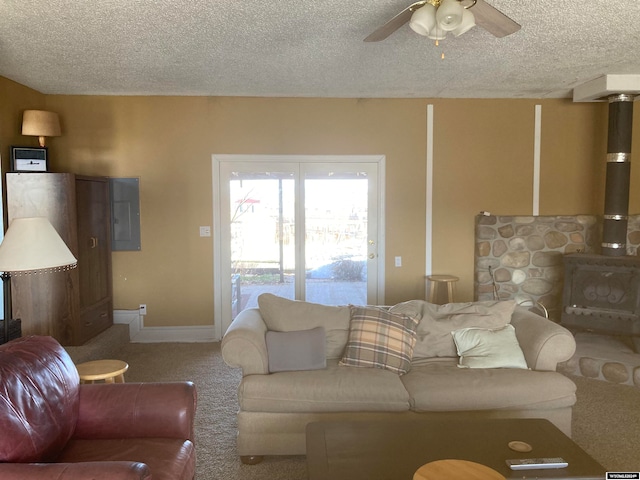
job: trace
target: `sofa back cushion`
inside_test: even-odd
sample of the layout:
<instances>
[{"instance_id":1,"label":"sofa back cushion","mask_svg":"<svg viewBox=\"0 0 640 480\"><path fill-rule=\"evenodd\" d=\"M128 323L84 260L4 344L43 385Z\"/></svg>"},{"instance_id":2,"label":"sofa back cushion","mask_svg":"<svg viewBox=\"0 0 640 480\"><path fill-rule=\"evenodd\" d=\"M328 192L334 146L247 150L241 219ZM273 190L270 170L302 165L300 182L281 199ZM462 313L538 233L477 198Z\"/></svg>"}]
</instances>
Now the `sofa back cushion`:
<instances>
[{"instance_id":1,"label":"sofa back cushion","mask_svg":"<svg viewBox=\"0 0 640 480\"><path fill-rule=\"evenodd\" d=\"M509 323L516 304L512 299L508 301L487 301L460 303L453 303L442 305L437 305L425 302L423 304L422 318L417 328L417 339L414 351L413 362L436 357L457 357L457 352L451 331L472 327L490 329L500 328Z\"/></svg>"},{"instance_id":2,"label":"sofa back cushion","mask_svg":"<svg viewBox=\"0 0 640 480\"><path fill-rule=\"evenodd\" d=\"M78 416L79 400L79 377L74 364L65 350L52 337L38 336L27 336L0 346L0 462L45 462L55 460L74 432Z\"/></svg>"},{"instance_id":3,"label":"sofa back cushion","mask_svg":"<svg viewBox=\"0 0 640 480\"><path fill-rule=\"evenodd\" d=\"M326 335L326 358L341 358L349 335L350 311L349 306L331 306L302 301L291 300L268 293L263 293L258 298L258 303L261 315L268 329L279 332L286 332L312 329L318 327L323 327Z\"/></svg>"}]
</instances>

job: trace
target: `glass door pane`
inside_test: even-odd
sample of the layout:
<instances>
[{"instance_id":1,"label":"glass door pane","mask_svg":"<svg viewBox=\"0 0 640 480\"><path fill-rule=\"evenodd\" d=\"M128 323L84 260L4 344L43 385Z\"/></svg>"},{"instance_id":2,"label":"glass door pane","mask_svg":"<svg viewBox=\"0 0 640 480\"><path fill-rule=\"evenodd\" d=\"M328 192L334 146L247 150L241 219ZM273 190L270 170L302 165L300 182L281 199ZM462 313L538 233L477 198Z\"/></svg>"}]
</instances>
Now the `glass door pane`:
<instances>
[{"instance_id":1,"label":"glass door pane","mask_svg":"<svg viewBox=\"0 0 640 480\"><path fill-rule=\"evenodd\" d=\"M339 172L334 168L328 169L324 166L323 171L314 168L312 172L307 172L304 177L305 271L305 296L308 301L332 305L359 304L367 304L368 223L368 176L366 172Z\"/></svg>"},{"instance_id":2,"label":"glass door pane","mask_svg":"<svg viewBox=\"0 0 640 480\"><path fill-rule=\"evenodd\" d=\"M293 172L250 172L232 171L229 180L229 210L232 318L245 308L257 307L257 299L260 294L267 292L290 299L295 299L295 184Z\"/></svg>"},{"instance_id":3,"label":"glass door pane","mask_svg":"<svg viewBox=\"0 0 640 480\"><path fill-rule=\"evenodd\" d=\"M286 298L335 305L378 303L379 288L378 227L378 167L376 163L335 161L331 162L291 161L253 161L244 157L243 161L223 161L218 164L219 221L213 222L220 236L220 250L216 257L219 267L216 277L219 295L216 299L219 305L223 332L241 310L258 307L257 299L263 293L271 293Z\"/></svg>"}]
</instances>

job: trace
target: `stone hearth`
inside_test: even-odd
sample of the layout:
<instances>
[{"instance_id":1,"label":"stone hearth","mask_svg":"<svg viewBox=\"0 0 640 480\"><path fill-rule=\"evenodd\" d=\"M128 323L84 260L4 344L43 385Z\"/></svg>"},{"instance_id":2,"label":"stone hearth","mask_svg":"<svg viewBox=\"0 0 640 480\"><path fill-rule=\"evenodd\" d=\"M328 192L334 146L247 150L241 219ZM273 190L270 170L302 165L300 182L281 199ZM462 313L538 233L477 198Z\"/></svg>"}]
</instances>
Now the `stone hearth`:
<instances>
[{"instance_id":1,"label":"stone hearth","mask_svg":"<svg viewBox=\"0 0 640 480\"><path fill-rule=\"evenodd\" d=\"M633 343L627 338L582 332L578 332L575 336L577 346L575 355L568 361L558 366L558 371L570 375L576 375L606 381L611 383L631 385L640 388L640 354L636 353Z\"/></svg>"}]
</instances>

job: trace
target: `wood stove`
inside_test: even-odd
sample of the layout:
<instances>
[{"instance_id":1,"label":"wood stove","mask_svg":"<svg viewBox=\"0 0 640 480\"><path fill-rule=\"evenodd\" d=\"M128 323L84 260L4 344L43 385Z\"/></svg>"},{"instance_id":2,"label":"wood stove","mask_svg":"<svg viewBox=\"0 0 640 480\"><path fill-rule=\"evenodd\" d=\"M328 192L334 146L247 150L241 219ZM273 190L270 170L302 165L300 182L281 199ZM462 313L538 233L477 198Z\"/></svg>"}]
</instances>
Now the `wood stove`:
<instances>
[{"instance_id":1,"label":"wood stove","mask_svg":"<svg viewBox=\"0 0 640 480\"><path fill-rule=\"evenodd\" d=\"M609 96L609 122L607 156L607 171L602 243L601 247L602 255L582 254L565 255L565 279L561 323L566 326L608 334L640 336L640 257L628 257L626 248L627 236L633 106L634 95L618 94Z\"/></svg>"},{"instance_id":2,"label":"wood stove","mask_svg":"<svg viewBox=\"0 0 640 480\"><path fill-rule=\"evenodd\" d=\"M566 326L609 334L632 335L640 335L640 257L609 257L602 255L572 254L565 256L565 284L563 294L563 310L561 323Z\"/></svg>"}]
</instances>

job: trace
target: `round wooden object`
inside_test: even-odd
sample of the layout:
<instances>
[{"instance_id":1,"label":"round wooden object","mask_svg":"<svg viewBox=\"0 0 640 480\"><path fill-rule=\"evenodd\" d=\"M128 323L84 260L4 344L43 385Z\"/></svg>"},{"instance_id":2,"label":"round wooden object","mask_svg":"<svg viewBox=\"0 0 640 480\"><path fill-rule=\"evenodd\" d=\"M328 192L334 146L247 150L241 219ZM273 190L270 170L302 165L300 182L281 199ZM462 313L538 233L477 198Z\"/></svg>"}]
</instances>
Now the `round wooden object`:
<instances>
[{"instance_id":1,"label":"round wooden object","mask_svg":"<svg viewBox=\"0 0 640 480\"><path fill-rule=\"evenodd\" d=\"M106 383L124 383L124 373L128 370L129 366L126 362L118 360L97 360L78 364L76 367L78 371L81 383L94 383L95 381L102 380Z\"/></svg>"},{"instance_id":2,"label":"round wooden object","mask_svg":"<svg viewBox=\"0 0 640 480\"><path fill-rule=\"evenodd\" d=\"M529 444L525 442L521 441L512 441L508 443L508 447L512 450L519 452L529 452L533 450L533 447Z\"/></svg>"},{"instance_id":3,"label":"round wooden object","mask_svg":"<svg viewBox=\"0 0 640 480\"><path fill-rule=\"evenodd\" d=\"M439 286L446 286L446 295L444 303L451 303L454 301L455 289L455 284L459 279L459 277L451 275L427 275L428 287L426 293L426 300L430 303L439 303L438 301L440 297Z\"/></svg>"},{"instance_id":4,"label":"round wooden object","mask_svg":"<svg viewBox=\"0 0 640 480\"><path fill-rule=\"evenodd\" d=\"M451 275L431 275L427 276L428 280L440 282L455 282L459 280L459 277Z\"/></svg>"},{"instance_id":5,"label":"round wooden object","mask_svg":"<svg viewBox=\"0 0 640 480\"><path fill-rule=\"evenodd\" d=\"M451 480L505 480L504 476L492 469L484 465L469 461L454 459L448 459L446 460L440 460L428 463L419 468L413 476L413 480L440 480L444 479Z\"/></svg>"}]
</instances>

